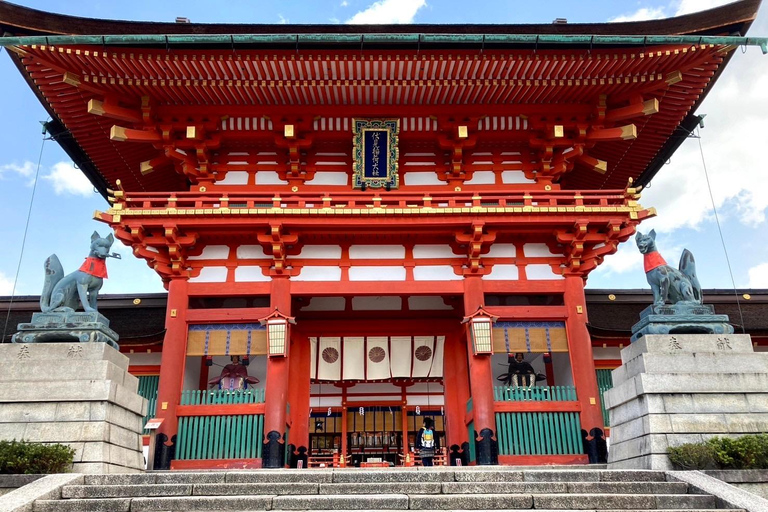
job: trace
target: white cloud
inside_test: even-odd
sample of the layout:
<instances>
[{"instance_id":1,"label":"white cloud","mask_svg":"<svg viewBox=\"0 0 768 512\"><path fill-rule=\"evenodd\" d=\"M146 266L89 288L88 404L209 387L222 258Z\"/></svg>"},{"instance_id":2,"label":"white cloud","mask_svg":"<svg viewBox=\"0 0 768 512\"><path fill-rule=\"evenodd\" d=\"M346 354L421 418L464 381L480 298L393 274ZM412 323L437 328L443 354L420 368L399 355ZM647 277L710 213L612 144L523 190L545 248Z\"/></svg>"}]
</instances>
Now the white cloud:
<instances>
[{"instance_id":1,"label":"white cloud","mask_svg":"<svg viewBox=\"0 0 768 512\"><path fill-rule=\"evenodd\" d=\"M677 2L677 7L674 15L677 16L710 9L733 2L735 0L681 0Z\"/></svg>"},{"instance_id":2,"label":"white cloud","mask_svg":"<svg viewBox=\"0 0 768 512\"><path fill-rule=\"evenodd\" d=\"M347 1L345 0L344 0L340 3L340 7L347 7L349 5Z\"/></svg>"},{"instance_id":3,"label":"white cloud","mask_svg":"<svg viewBox=\"0 0 768 512\"><path fill-rule=\"evenodd\" d=\"M14 285L13 281L10 277L5 275L1 270L0 272L0 296L10 296L13 292L13 285Z\"/></svg>"},{"instance_id":4,"label":"white cloud","mask_svg":"<svg viewBox=\"0 0 768 512\"><path fill-rule=\"evenodd\" d=\"M93 194L94 187L81 171L75 168L71 162L59 162L53 166L49 174L42 176L42 179L52 182L56 195L69 194L87 196Z\"/></svg>"},{"instance_id":5,"label":"white cloud","mask_svg":"<svg viewBox=\"0 0 768 512\"><path fill-rule=\"evenodd\" d=\"M749 280L748 288L768 288L768 262L753 267L748 270Z\"/></svg>"},{"instance_id":6,"label":"white cloud","mask_svg":"<svg viewBox=\"0 0 768 512\"><path fill-rule=\"evenodd\" d=\"M608 22L623 22L640 21L656 19L667 17L664 7L653 8L643 7L633 13L619 16L609 19Z\"/></svg>"},{"instance_id":7,"label":"white cloud","mask_svg":"<svg viewBox=\"0 0 768 512\"><path fill-rule=\"evenodd\" d=\"M289 19L284 17L282 14L278 14L279 20L278 24L287 24L289 23Z\"/></svg>"},{"instance_id":8,"label":"white cloud","mask_svg":"<svg viewBox=\"0 0 768 512\"><path fill-rule=\"evenodd\" d=\"M346 23L351 24L407 24L412 23L417 11L426 5L426 0L379 0L370 5L368 8L355 14L352 18L348 19Z\"/></svg>"},{"instance_id":9,"label":"white cloud","mask_svg":"<svg viewBox=\"0 0 768 512\"><path fill-rule=\"evenodd\" d=\"M27 161L20 165L14 163L12 164L0 165L0 179L4 178L6 173L14 173L20 176L25 177L32 177L35 173L35 167L33 163L29 161Z\"/></svg>"}]
</instances>

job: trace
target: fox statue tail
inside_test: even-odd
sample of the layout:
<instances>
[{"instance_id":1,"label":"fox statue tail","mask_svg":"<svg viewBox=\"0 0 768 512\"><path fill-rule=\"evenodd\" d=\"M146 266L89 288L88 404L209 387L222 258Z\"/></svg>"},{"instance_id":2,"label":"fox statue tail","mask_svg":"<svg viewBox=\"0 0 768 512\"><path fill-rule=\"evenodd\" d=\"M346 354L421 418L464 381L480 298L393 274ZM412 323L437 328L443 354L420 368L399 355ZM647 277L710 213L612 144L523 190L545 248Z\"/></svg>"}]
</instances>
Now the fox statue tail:
<instances>
[{"instance_id":1,"label":"fox statue tail","mask_svg":"<svg viewBox=\"0 0 768 512\"><path fill-rule=\"evenodd\" d=\"M63 268L57 256L53 254L46 259L44 266L45 272L44 285L40 300L40 307L42 312L47 312L51 310L50 301L53 290L56 285L64 276Z\"/></svg>"},{"instance_id":2,"label":"fox statue tail","mask_svg":"<svg viewBox=\"0 0 768 512\"><path fill-rule=\"evenodd\" d=\"M701 286L696 275L696 269L695 260L692 253L685 248L682 253L678 269L689 278L696 301L701 302L702 298Z\"/></svg>"}]
</instances>

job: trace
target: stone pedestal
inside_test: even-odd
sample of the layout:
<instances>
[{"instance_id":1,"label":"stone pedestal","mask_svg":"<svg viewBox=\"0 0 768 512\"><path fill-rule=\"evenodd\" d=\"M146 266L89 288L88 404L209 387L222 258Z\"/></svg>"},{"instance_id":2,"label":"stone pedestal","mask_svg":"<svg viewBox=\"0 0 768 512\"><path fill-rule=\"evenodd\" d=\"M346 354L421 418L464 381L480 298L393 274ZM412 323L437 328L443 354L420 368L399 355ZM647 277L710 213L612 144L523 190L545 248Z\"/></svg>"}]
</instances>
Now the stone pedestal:
<instances>
[{"instance_id":1,"label":"stone pedestal","mask_svg":"<svg viewBox=\"0 0 768 512\"><path fill-rule=\"evenodd\" d=\"M734 436L768 431L768 353L754 353L749 335L712 335L687 334L683 335L646 335L621 351L622 366L613 371L614 388L604 393L605 405L609 411L611 428L608 468L655 469L672 469L667 454L667 447L706 440L715 436Z\"/></svg>"},{"instance_id":2,"label":"stone pedestal","mask_svg":"<svg viewBox=\"0 0 768 512\"><path fill-rule=\"evenodd\" d=\"M119 350L117 333L109 328L109 320L98 312L85 312L68 309L60 311L40 312L33 313L31 322L18 324L19 331L12 338L12 343L74 342L104 342Z\"/></svg>"},{"instance_id":3,"label":"stone pedestal","mask_svg":"<svg viewBox=\"0 0 768 512\"><path fill-rule=\"evenodd\" d=\"M633 326L631 341L636 341L644 335L665 334L719 334L730 335L734 333L732 325L730 325L728 316L715 314L714 305L679 302L675 304L651 305L645 308L640 314L640 321Z\"/></svg>"},{"instance_id":4,"label":"stone pedestal","mask_svg":"<svg viewBox=\"0 0 768 512\"><path fill-rule=\"evenodd\" d=\"M105 343L23 343L0 345L0 439L68 444L76 450L73 471L79 473L119 473L143 471L144 466L141 439L143 419L147 406L146 400L137 394L138 379L128 373L128 358Z\"/></svg>"}]
</instances>

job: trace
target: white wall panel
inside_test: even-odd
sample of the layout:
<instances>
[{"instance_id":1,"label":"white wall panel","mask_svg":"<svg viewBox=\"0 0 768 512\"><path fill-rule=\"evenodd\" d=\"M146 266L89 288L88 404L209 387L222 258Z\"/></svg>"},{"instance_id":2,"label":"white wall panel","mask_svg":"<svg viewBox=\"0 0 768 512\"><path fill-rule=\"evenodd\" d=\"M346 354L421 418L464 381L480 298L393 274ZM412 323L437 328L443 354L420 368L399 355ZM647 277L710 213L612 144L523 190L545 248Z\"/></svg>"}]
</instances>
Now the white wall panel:
<instances>
[{"instance_id":1,"label":"white wall panel","mask_svg":"<svg viewBox=\"0 0 768 512\"><path fill-rule=\"evenodd\" d=\"M345 311L346 299L343 297L312 297L309 304L300 309L303 311Z\"/></svg>"},{"instance_id":2,"label":"white wall panel","mask_svg":"<svg viewBox=\"0 0 768 512\"><path fill-rule=\"evenodd\" d=\"M336 245L305 245L301 250L300 254L295 257L298 259L333 259L337 260L341 258L342 252L341 247Z\"/></svg>"},{"instance_id":3,"label":"white wall panel","mask_svg":"<svg viewBox=\"0 0 768 512\"><path fill-rule=\"evenodd\" d=\"M206 245L200 255L196 256L188 256L187 260L223 259L227 259L229 254L229 247L225 245Z\"/></svg>"},{"instance_id":4,"label":"white wall panel","mask_svg":"<svg viewBox=\"0 0 768 512\"><path fill-rule=\"evenodd\" d=\"M413 248L413 255L414 259L448 258L454 258L458 257L452 250L449 245L415 245Z\"/></svg>"},{"instance_id":5,"label":"white wall panel","mask_svg":"<svg viewBox=\"0 0 768 512\"><path fill-rule=\"evenodd\" d=\"M494 243L491 247L488 253L482 256L485 257L512 258L516 257L516 247L514 244L504 243Z\"/></svg>"},{"instance_id":6,"label":"white wall panel","mask_svg":"<svg viewBox=\"0 0 768 512\"><path fill-rule=\"evenodd\" d=\"M345 172L340 172L322 171L320 172L316 172L312 180L306 181L304 185L333 185L344 186L348 184L349 178L348 174Z\"/></svg>"},{"instance_id":7,"label":"white wall panel","mask_svg":"<svg viewBox=\"0 0 768 512\"><path fill-rule=\"evenodd\" d=\"M424 266L416 266L413 270L415 281L441 281L462 280L463 276L456 274L452 266L448 265L428 265Z\"/></svg>"},{"instance_id":8,"label":"white wall panel","mask_svg":"<svg viewBox=\"0 0 768 512\"><path fill-rule=\"evenodd\" d=\"M273 259L272 255L266 255L261 245L242 245L237 247L237 259Z\"/></svg>"},{"instance_id":9,"label":"white wall panel","mask_svg":"<svg viewBox=\"0 0 768 512\"><path fill-rule=\"evenodd\" d=\"M475 171L473 174L472 179L465 181L465 185L478 185L495 184L495 173L492 171Z\"/></svg>"},{"instance_id":10,"label":"white wall panel","mask_svg":"<svg viewBox=\"0 0 768 512\"><path fill-rule=\"evenodd\" d=\"M227 277L227 267L205 267L201 269L200 274L196 277L189 279L189 282L197 282L201 283L208 282L225 282Z\"/></svg>"},{"instance_id":11,"label":"white wall panel","mask_svg":"<svg viewBox=\"0 0 768 512\"><path fill-rule=\"evenodd\" d=\"M261 266L238 266L235 270L235 282L267 282L271 281L271 277L263 274Z\"/></svg>"},{"instance_id":12,"label":"white wall panel","mask_svg":"<svg viewBox=\"0 0 768 512\"><path fill-rule=\"evenodd\" d=\"M389 311L402 309L402 302L400 297L388 296L357 296L352 298L352 309L355 310Z\"/></svg>"},{"instance_id":13,"label":"white wall panel","mask_svg":"<svg viewBox=\"0 0 768 512\"><path fill-rule=\"evenodd\" d=\"M407 186L440 185L444 185L447 183L440 180L435 172L406 172L404 175L404 184Z\"/></svg>"},{"instance_id":14,"label":"white wall panel","mask_svg":"<svg viewBox=\"0 0 768 512\"><path fill-rule=\"evenodd\" d=\"M502 182L505 184L524 184L535 183L535 180L527 178L526 177L523 171L516 171L502 171Z\"/></svg>"},{"instance_id":15,"label":"white wall panel","mask_svg":"<svg viewBox=\"0 0 768 512\"><path fill-rule=\"evenodd\" d=\"M532 265L530 264L525 267L527 279L532 280L550 280L565 279L561 274L554 274L550 265L541 264Z\"/></svg>"},{"instance_id":16,"label":"white wall panel","mask_svg":"<svg viewBox=\"0 0 768 512\"><path fill-rule=\"evenodd\" d=\"M341 281L341 269L336 266L304 266L298 276L291 277L291 280L296 281Z\"/></svg>"},{"instance_id":17,"label":"white wall panel","mask_svg":"<svg viewBox=\"0 0 768 512\"><path fill-rule=\"evenodd\" d=\"M406 277L406 270L404 267L386 266L362 266L354 267L349 267L349 281L405 281Z\"/></svg>"},{"instance_id":18,"label":"white wall panel","mask_svg":"<svg viewBox=\"0 0 768 512\"><path fill-rule=\"evenodd\" d=\"M403 259L405 256L405 247L401 245L351 245L349 251L349 255L350 259Z\"/></svg>"},{"instance_id":19,"label":"white wall panel","mask_svg":"<svg viewBox=\"0 0 768 512\"><path fill-rule=\"evenodd\" d=\"M257 171L256 174L256 181L255 181L257 185L273 185L288 184L288 181L282 180L276 171Z\"/></svg>"},{"instance_id":20,"label":"white wall panel","mask_svg":"<svg viewBox=\"0 0 768 512\"><path fill-rule=\"evenodd\" d=\"M524 255L527 257L550 257L554 255L546 244L540 243L525 243L524 246Z\"/></svg>"},{"instance_id":21,"label":"white wall panel","mask_svg":"<svg viewBox=\"0 0 768 512\"><path fill-rule=\"evenodd\" d=\"M452 306L445 304L442 297L436 296L412 296L408 298L408 304L409 310L415 311L418 310L453 310Z\"/></svg>"},{"instance_id":22,"label":"white wall panel","mask_svg":"<svg viewBox=\"0 0 768 512\"><path fill-rule=\"evenodd\" d=\"M517 266L510 264L494 264L491 273L483 276L483 280L518 280L519 274Z\"/></svg>"}]
</instances>

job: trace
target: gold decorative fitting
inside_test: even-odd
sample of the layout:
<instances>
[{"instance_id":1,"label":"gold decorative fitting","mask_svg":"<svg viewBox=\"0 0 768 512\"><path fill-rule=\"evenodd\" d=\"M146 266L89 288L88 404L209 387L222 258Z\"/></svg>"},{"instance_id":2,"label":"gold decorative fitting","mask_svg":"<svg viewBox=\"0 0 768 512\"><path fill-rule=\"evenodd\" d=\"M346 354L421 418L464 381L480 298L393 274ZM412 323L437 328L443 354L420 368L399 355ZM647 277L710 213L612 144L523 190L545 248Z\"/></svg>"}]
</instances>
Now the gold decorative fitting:
<instances>
[{"instance_id":1,"label":"gold decorative fitting","mask_svg":"<svg viewBox=\"0 0 768 512\"><path fill-rule=\"evenodd\" d=\"M579 314L583 314L583 306L579 305L577 305L576 308L576 312Z\"/></svg>"},{"instance_id":2,"label":"gold decorative fitting","mask_svg":"<svg viewBox=\"0 0 768 512\"><path fill-rule=\"evenodd\" d=\"M552 189L551 185L545 185L544 190L547 191L551 191Z\"/></svg>"},{"instance_id":3,"label":"gold decorative fitting","mask_svg":"<svg viewBox=\"0 0 768 512\"><path fill-rule=\"evenodd\" d=\"M199 189L199 191L204 193L205 191L206 193L207 189L205 186L201 186Z\"/></svg>"},{"instance_id":4,"label":"gold decorative fitting","mask_svg":"<svg viewBox=\"0 0 768 512\"><path fill-rule=\"evenodd\" d=\"M751 299L751 295L747 293L743 294L742 296L745 300L749 300Z\"/></svg>"},{"instance_id":5,"label":"gold decorative fitting","mask_svg":"<svg viewBox=\"0 0 768 512\"><path fill-rule=\"evenodd\" d=\"M141 303L141 299L137 298L133 300L133 304L136 305L142 304Z\"/></svg>"},{"instance_id":6,"label":"gold decorative fitting","mask_svg":"<svg viewBox=\"0 0 768 512\"><path fill-rule=\"evenodd\" d=\"M563 125L555 125L554 128L554 137L556 138L560 138L564 137L564 129Z\"/></svg>"},{"instance_id":7,"label":"gold decorative fitting","mask_svg":"<svg viewBox=\"0 0 768 512\"><path fill-rule=\"evenodd\" d=\"M616 296L613 294L609 294L608 297L609 300L612 301L616 300Z\"/></svg>"},{"instance_id":8,"label":"gold decorative fitting","mask_svg":"<svg viewBox=\"0 0 768 512\"><path fill-rule=\"evenodd\" d=\"M454 190L457 192L461 192L461 190L462 190L460 186L456 186Z\"/></svg>"},{"instance_id":9,"label":"gold decorative fitting","mask_svg":"<svg viewBox=\"0 0 768 512\"><path fill-rule=\"evenodd\" d=\"M177 310L175 309L171 309L170 314L171 317L173 318L177 317Z\"/></svg>"},{"instance_id":10,"label":"gold decorative fitting","mask_svg":"<svg viewBox=\"0 0 768 512\"><path fill-rule=\"evenodd\" d=\"M284 136L287 138L292 138L295 136L294 125L288 124L287 123L284 127Z\"/></svg>"},{"instance_id":11,"label":"gold decorative fitting","mask_svg":"<svg viewBox=\"0 0 768 512\"><path fill-rule=\"evenodd\" d=\"M462 125L458 127L458 138L463 139L469 138L468 137L468 126L464 125Z\"/></svg>"},{"instance_id":12,"label":"gold decorative fitting","mask_svg":"<svg viewBox=\"0 0 768 512\"><path fill-rule=\"evenodd\" d=\"M299 188L298 186L293 186L291 189L292 192L298 192Z\"/></svg>"}]
</instances>

